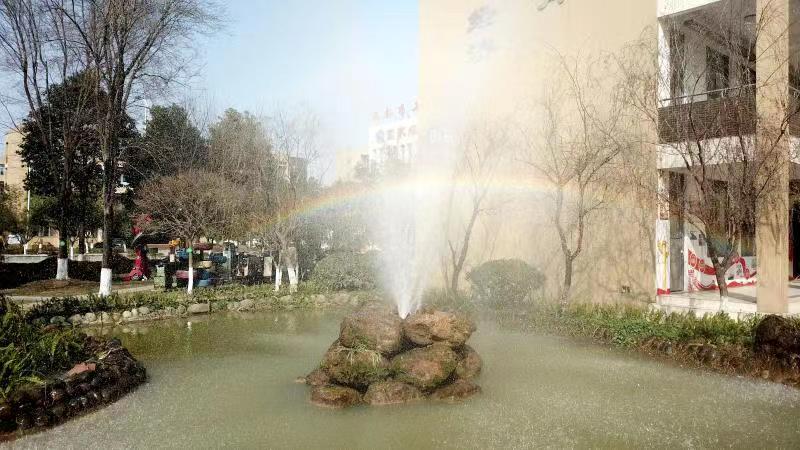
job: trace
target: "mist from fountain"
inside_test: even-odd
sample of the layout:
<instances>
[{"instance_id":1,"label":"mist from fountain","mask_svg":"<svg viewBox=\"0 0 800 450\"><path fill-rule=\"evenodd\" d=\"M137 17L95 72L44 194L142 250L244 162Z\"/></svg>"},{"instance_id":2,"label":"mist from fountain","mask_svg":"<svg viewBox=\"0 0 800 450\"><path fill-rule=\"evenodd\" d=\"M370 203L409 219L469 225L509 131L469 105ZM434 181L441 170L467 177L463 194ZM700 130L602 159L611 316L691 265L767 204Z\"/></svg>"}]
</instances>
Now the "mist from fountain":
<instances>
[{"instance_id":1,"label":"mist from fountain","mask_svg":"<svg viewBox=\"0 0 800 450\"><path fill-rule=\"evenodd\" d=\"M452 171L447 168L451 166L449 158L441 157L435 159L421 158L398 174L385 174L377 190L377 203L374 208L375 216L371 222L374 229L373 235L380 250L380 257L382 281L396 305L398 313L403 319L420 308L424 291L435 283L444 242L444 206Z\"/></svg>"}]
</instances>

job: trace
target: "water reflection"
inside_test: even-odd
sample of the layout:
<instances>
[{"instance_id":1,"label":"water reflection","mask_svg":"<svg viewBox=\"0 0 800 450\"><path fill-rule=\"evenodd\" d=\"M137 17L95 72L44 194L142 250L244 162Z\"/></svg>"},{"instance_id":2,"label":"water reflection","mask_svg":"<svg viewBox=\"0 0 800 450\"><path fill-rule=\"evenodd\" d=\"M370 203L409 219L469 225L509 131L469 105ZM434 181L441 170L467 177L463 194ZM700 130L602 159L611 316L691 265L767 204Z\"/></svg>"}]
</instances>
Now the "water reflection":
<instances>
[{"instance_id":1,"label":"water reflection","mask_svg":"<svg viewBox=\"0 0 800 450\"><path fill-rule=\"evenodd\" d=\"M152 379L142 388L110 407L55 429L17 441L16 446L135 448L172 447L368 448L438 448L593 447L800 447L800 392L782 385L720 376L665 365L613 350L525 331L520 320L482 320L471 342L486 360L480 381L485 393L461 405L426 404L384 408L356 408L346 411L319 410L307 403L308 388L293 383L294 377L308 373L337 334L341 314L316 312L214 315L203 320L192 318L191 330L183 319L111 329L147 366Z\"/></svg>"}]
</instances>

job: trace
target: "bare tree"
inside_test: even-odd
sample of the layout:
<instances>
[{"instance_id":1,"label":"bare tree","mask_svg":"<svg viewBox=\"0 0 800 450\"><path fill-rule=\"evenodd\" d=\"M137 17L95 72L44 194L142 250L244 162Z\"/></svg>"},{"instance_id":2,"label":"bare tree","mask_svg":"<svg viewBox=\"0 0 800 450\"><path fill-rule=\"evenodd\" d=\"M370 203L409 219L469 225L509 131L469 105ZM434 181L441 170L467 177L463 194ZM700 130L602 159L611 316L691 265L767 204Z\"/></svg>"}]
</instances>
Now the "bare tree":
<instances>
[{"instance_id":1,"label":"bare tree","mask_svg":"<svg viewBox=\"0 0 800 450\"><path fill-rule=\"evenodd\" d=\"M316 114L304 107L294 111L278 110L267 119L267 129L272 143L273 165L273 183L270 187L269 219L264 229L268 231L272 242L278 246L281 251L286 251L292 241L296 239L297 233L303 222L299 214L303 210L303 206L312 199L316 185L309 177L309 169L319 159L320 149L319 136L320 122Z\"/></svg>"},{"instance_id":2,"label":"bare tree","mask_svg":"<svg viewBox=\"0 0 800 450\"><path fill-rule=\"evenodd\" d=\"M98 108L97 125L102 155L104 212L103 217L104 240L100 295L109 295L111 287L111 268L115 194L119 164L127 143L120 140L119 131L126 112L137 100L150 96L143 90L165 87L189 73L192 47L198 34L214 29L218 24L218 11L213 3L203 0L72 0L60 5L72 42L88 59L89 70L95 74L94 90L98 95L101 91L105 100Z\"/></svg>"},{"instance_id":3,"label":"bare tree","mask_svg":"<svg viewBox=\"0 0 800 450\"><path fill-rule=\"evenodd\" d=\"M756 61L766 55L756 48L772 48L781 37L764 32L775 24L769 1L759 14L749 14L739 2L722 1L715 5L711 20L678 19L663 23L663 36L660 44L644 38L630 46L617 58L624 77L619 90L624 93L626 101L658 132L652 144L656 147L660 169L658 186L649 179L644 182L658 199L659 219L685 222L699 231L706 247L723 304L729 294L726 274L745 252L754 253L757 207L768 210L775 204L771 196L777 175L785 171L792 156L785 140L797 113L797 70L790 67L788 55L771 56L776 72L756 74ZM760 102L782 104L780 117L759 117L755 95L757 90ZM790 85L777 90L767 89L780 71L789 72ZM787 87L793 100L788 106L784 98ZM701 254L698 262L702 267L704 258ZM671 253L672 258L682 257Z\"/></svg>"},{"instance_id":4,"label":"bare tree","mask_svg":"<svg viewBox=\"0 0 800 450\"><path fill-rule=\"evenodd\" d=\"M624 136L623 103L619 96L613 95L609 98L598 93L607 91L604 87L609 75L603 63L585 58L570 59L558 54L557 74L534 113L534 118L521 125L523 143L520 160L534 170L535 175L546 181L551 187L548 199L551 203L550 218L556 230L563 259L563 280L559 296L562 306L569 302L575 263L585 249L587 233L594 217L616 197L620 186L614 174L618 157L625 148Z\"/></svg>"},{"instance_id":5,"label":"bare tree","mask_svg":"<svg viewBox=\"0 0 800 450\"><path fill-rule=\"evenodd\" d=\"M152 220L149 225L151 231L155 231L183 239L189 248L201 237L213 238L222 236L233 237L242 229L242 217L240 212L247 207L246 198L239 187L218 174L200 170L191 170L171 176L161 176L145 183L137 194L136 205L139 212L150 216ZM190 254L189 261L189 280L187 292L192 293L194 281L192 259Z\"/></svg>"},{"instance_id":6,"label":"bare tree","mask_svg":"<svg viewBox=\"0 0 800 450\"><path fill-rule=\"evenodd\" d=\"M263 248L268 241L267 227L261 225L271 220L270 214L273 203L273 187L275 183L274 160L272 145L262 120L249 112L241 112L234 109L227 109L218 121L210 126L209 159L210 167L241 187L250 197L250 207L240 213L248 216L250 225L247 238L256 239Z\"/></svg>"},{"instance_id":7,"label":"bare tree","mask_svg":"<svg viewBox=\"0 0 800 450\"><path fill-rule=\"evenodd\" d=\"M491 207L489 196L491 188L505 159L509 143L507 128L501 121L474 121L467 126L456 148L456 159L452 179L447 198L447 212L445 222L447 250L442 257L442 272L451 295L457 295L460 281L468 255L475 227L480 217Z\"/></svg>"},{"instance_id":8,"label":"bare tree","mask_svg":"<svg viewBox=\"0 0 800 450\"><path fill-rule=\"evenodd\" d=\"M59 249L56 279L68 279L68 245L70 238L69 216L72 205L73 173L77 149L87 137L86 123L94 113L95 99L92 87L92 74L86 72L88 62L82 52L74 44L68 19L64 12L65 1L60 0L4 0L0 5L0 53L5 70L14 75L29 111L29 119L25 127L14 124L15 128L36 134L36 141L45 147L51 155L52 173L60 173L57 190L59 206L58 222L59 240ZM53 107L50 97L59 85L63 95L69 96L68 107Z\"/></svg>"}]
</instances>

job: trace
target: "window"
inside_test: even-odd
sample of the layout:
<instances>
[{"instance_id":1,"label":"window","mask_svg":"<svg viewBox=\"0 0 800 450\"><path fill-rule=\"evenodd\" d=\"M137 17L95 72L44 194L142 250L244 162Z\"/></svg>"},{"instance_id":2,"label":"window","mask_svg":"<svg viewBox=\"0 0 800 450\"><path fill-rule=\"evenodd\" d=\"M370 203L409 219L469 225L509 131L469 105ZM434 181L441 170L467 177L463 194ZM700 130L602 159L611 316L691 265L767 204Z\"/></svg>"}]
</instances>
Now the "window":
<instances>
[{"instance_id":1,"label":"window","mask_svg":"<svg viewBox=\"0 0 800 450\"><path fill-rule=\"evenodd\" d=\"M707 46L706 57L707 68L706 79L706 85L709 98L717 98L723 95L725 90L729 88L730 61L728 56L708 47Z\"/></svg>"},{"instance_id":2,"label":"window","mask_svg":"<svg viewBox=\"0 0 800 450\"><path fill-rule=\"evenodd\" d=\"M685 60L685 35L674 29L670 32L669 43L670 71L670 98L675 99L684 96Z\"/></svg>"},{"instance_id":3,"label":"window","mask_svg":"<svg viewBox=\"0 0 800 450\"><path fill-rule=\"evenodd\" d=\"M752 86L756 84L756 70L746 65L742 65L740 68L741 76L741 86Z\"/></svg>"}]
</instances>

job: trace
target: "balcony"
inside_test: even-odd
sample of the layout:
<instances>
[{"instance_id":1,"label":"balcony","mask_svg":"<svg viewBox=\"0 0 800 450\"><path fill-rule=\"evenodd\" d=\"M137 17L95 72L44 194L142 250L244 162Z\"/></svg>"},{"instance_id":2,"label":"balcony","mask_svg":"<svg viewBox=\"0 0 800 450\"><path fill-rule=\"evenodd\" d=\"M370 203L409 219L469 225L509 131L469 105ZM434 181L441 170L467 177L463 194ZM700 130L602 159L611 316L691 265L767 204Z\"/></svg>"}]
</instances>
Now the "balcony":
<instances>
[{"instance_id":1,"label":"balcony","mask_svg":"<svg viewBox=\"0 0 800 450\"><path fill-rule=\"evenodd\" d=\"M756 123L756 108L753 84L734 88L726 88L663 100L658 116L659 143L675 143L696 140L701 140L732 136L751 135L755 133Z\"/></svg>"},{"instance_id":2,"label":"balcony","mask_svg":"<svg viewBox=\"0 0 800 450\"><path fill-rule=\"evenodd\" d=\"M659 109L658 122L659 143L668 144L725 137L746 136L756 134L756 107L754 85L738 87L706 92L663 100ZM790 94L789 113L787 113L789 135L796 137L800 136L800 90L789 86Z\"/></svg>"}]
</instances>

